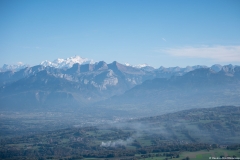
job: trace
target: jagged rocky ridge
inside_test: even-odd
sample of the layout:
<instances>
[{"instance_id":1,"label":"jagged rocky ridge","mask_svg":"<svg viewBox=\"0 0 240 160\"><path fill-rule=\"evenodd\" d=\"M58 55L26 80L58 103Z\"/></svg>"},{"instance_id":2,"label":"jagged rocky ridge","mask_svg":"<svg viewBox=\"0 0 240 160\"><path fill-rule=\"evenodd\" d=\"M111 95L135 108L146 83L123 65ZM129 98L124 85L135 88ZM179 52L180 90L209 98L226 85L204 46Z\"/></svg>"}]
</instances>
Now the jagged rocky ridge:
<instances>
[{"instance_id":1,"label":"jagged rocky ridge","mask_svg":"<svg viewBox=\"0 0 240 160\"><path fill-rule=\"evenodd\" d=\"M209 68L205 66L196 66L183 68L177 67L166 68L162 67L155 69L148 66L138 68L121 64L115 61L109 64L108 64L103 61L95 63L81 64L77 63L68 68L58 68L40 65L31 67L27 67L18 71L11 70L4 72L0 72L0 99L1 109L44 108L61 108L75 106L75 107L84 106L98 102L104 105L110 104L112 105L116 103L125 105L134 95L128 95L127 99L122 99L120 97L130 93L137 88L143 86L152 81L157 81L164 86L171 81L175 81L177 83L181 83L186 80L176 77L186 77L189 73L193 72L198 75L203 79L207 78L205 74L201 74L203 70L208 70L211 74L218 75L220 79L226 77L236 77L239 67L230 65L224 66L215 65ZM148 99L143 103L144 96L135 96L135 98L142 98L137 101L147 105ZM198 80L188 76L187 81L196 81ZM157 89L158 84L153 84L150 88L146 88L148 91L152 87ZM119 101L112 100L118 96ZM142 93L147 93L144 89ZM221 72L225 73L220 75ZM140 104L133 101L136 104Z\"/></svg>"},{"instance_id":2,"label":"jagged rocky ridge","mask_svg":"<svg viewBox=\"0 0 240 160\"><path fill-rule=\"evenodd\" d=\"M141 84L136 86L122 94L123 95L114 96L107 100L103 101L100 105L104 107L111 106L114 108L128 111L130 107L132 112L142 112L142 115L147 115L148 112L150 116L153 113L161 113L180 110L193 108L210 107L225 105L240 105L240 67L238 66L226 65L228 66L223 66L221 70L217 72L209 68L202 68L191 71L181 76L175 76L168 79L164 78L156 78L151 80L147 80Z\"/></svg>"}]
</instances>

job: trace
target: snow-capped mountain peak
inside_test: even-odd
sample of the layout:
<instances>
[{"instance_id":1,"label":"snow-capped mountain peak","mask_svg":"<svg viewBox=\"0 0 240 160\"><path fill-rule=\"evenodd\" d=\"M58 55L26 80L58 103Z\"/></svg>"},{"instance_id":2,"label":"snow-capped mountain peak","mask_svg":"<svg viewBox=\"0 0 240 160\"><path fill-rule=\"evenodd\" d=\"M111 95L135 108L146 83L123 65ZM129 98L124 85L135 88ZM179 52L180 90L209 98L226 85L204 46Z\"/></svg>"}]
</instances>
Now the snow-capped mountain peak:
<instances>
[{"instance_id":1,"label":"snow-capped mountain peak","mask_svg":"<svg viewBox=\"0 0 240 160\"><path fill-rule=\"evenodd\" d=\"M125 66L133 66L128 63L124 63Z\"/></svg>"},{"instance_id":2,"label":"snow-capped mountain peak","mask_svg":"<svg viewBox=\"0 0 240 160\"><path fill-rule=\"evenodd\" d=\"M9 64L5 64L1 67L3 68L0 68L0 72L9 71L7 70L17 71L24 68L29 67L29 65L25 64L22 62L18 62L17 64L7 65Z\"/></svg>"},{"instance_id":3,"label":"snow-capped mountain peak","mask_svg":"<svg viewBox=\"0 0 240 160\"><path fill-rule=\"evenodd\" d=\"M125 66L130 66L136 68L140 68L149 67L153 67L145 63L143 64L136 65L132 65L128 63L124 63Z\"/></svg>"},{"instance_id":4,"label":"snow-capped mountain peak","mask_svg":"<svg viewBox=\"0 0 240 160\"><path fill-rule=\"evenodd\" d=\"M136 65L133 67L138 68L142 68L150 66L151 68L151 66L145 63L143 64Z\"/></svg>"},{"instance_id":5,"label":"snow-capped mountain peak","mask_svg":"<svg viewBox=\"0 0 240 160\"><path fill-rule=\"evenodd\" d=\"M95 62L92 60L90 60L86 58L83 58L79 56L74 55L76 56L64 59L59 58L51 62L51 61L46 60L41 62L40 64L46 67L47 66L58 68L69 68L73 66L73 64L77 63L82 64L92 64Z\"/></svg>"},{"instance_id":6,"label":"snow-capped mountain peak","mask_svg":"<svg viewBox=\"0 0 240 160\"><path fill-rule=\"evenodd\" d=\"M210 68L212 71L217 72L218 72L222 70L223 66L219 64L215 64L216 65L212 65Z\"/></svg>"}]
</instances>

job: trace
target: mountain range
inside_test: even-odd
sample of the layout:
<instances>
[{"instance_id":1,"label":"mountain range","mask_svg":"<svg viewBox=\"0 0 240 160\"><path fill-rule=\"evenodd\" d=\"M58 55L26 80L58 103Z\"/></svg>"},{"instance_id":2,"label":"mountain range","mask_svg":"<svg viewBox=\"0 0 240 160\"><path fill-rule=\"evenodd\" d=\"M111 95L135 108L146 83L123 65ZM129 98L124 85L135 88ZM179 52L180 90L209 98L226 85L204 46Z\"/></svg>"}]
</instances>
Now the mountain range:
<instances>
[{"instance_id":1,"label":"mountain range","mask_svg":"<svg viewBox=\"0 0 240 160\"><path fill-rule=\"evenodd\" d=\"M48 61L48 60L43 61L38 65L41 65L45 67L50 66L48 67L63 68L71 68L75 63L84 64L91 64L96 63L92 60L87 58L83 58L79 56L75 55L75 56L64 59L62 58L58 58L52 61ZM10 64L4 64L1 69L0 67L0 72L11 71L18 71L24 68L29 67L31 66L26 64L25 64L21 62L16 63L18 64L8 65Z\"/></svg>"},{"instance_id":2,"label":"mountain range","mask_svg":"<svg viewBox=\"0 0 240 160\"><path fill-rule=\"evenodd\" d=\"M62 58L58 58L52 61L50 61L46 60L39 63L39 65L41 65L45 67L50 66L48 67L63 68L70 68L75 64L77 63L81 65L84 64L91 64L98 63L91 59L85 58L75 55L75 56L64 59ZM27 67L30 67L30 65L22 63L23 62L19 62L16 64L11 65L7 64L4 64L1 69L0 67L0 72L13 71L18 71ZM125 63L124 65L136 68L143 68L150 71L154 70L155 68L147 64L132 65L128 63ZM180 70L185 68L183 68L175 67L166 68L169 70ZM187 70L189 71L195 69L197 69L188 65L185 69L187 72ZM221 65L216 65L214 68L218 69L222 67ZM165 69L165 68L161 66L160 68ZM197 66L200 67L207 67L205 66Z\"/></svg>"},{"instance_id":3,"label":"mountain range","mask_svg":"<svg viewBox=\"0 0 240 160\"><path fill-rule=\"evenodd\" d=\"M17 62L19 63L11 65L5 64L3 65L1 69L0 67L0 72L13 71L18 71L27 67L30 67L30 65L24 64L21 62Z\"/></svg>"},{"instance_id":4,"label":"mountain range","mask_svg":"<svg viewBox=\"0 0 240 160\"><path fill-rule=\"evenodd\" d=\"M196 69L185 74L181 76L174 76L170 78L156 78L144 81L142 84L138 85L127 91L123 94L112 97L102 102L100 105L107 108L110 106L113 108L128 111L130 107L132 112L141 112L144 116L148 113L150 115L154 113L162 113L179 110L194 108L211 107L216 106L227 105L240 105L240 67L234 67L231 65L223 66L222 70L218 72L213 71L211 68L204 68Z\"/></svg>"},{"instance_id":5,"label":"mountain range","mask_svg":"<svg viewBox=\"0 0 240 160\"><path fill-rule=\"evenodd\" d=\"M45 61L39 65L31 67L26 67L18 70L14 69L0 72L0 99L1 109L8 110L31 109L58 109L76 107L78 108L90 106L109 108L119 110L145 112L145 110L153 112L163 110L180 109L198 107L203 104L208 107L220 105L239 105L240 77L240 67L231 65L222 66L220 65L214 65L210 67L198 65L184 68L174 67L167 68L163 67L156 69L150 66L146 65L139 67L122 64L115 61L108 64L103 61L96 62L76 56L68 59L59 59L53 62Z\"/></svg>"},{"instance_id":6,"label":"mountain range","mask_svg":"<svg viewBox=\"0 0 240 160\"><path fill-rule=\"evenodd\" d=\"M41 61L39 65L41 65L45 67L50 66L48 67L63 68L70 68L75 64L77 63L82 65L83 64L91 64L98 63L91 59L85 58L83 58L79 56L75 55L75 56L64 59L62 58L58 58L52 61L47 60ZM0 67L0 72L11 71L18 71L24 68L29 67L30 67L30 65L22 63L23 62L19 62L16 64L11 65L7 64L4 64L1 69ZM130 65L129 63L125 63L126 66L129 66L137 68L149 68L154 69L154 68L146 64L135 65Z\"/></svg>"},{"instance_id":7,"label":"mountain range","mask_svg":"<svg viewBox=\"0 0 240 160\"><path fill-rule=\"evenodd\" d=\"M64 59L60 58L59 58L51 62L51 61L46 60L41 62L40 65L42 65L46 67L47 66L58 68L68 68L72 67L75 63L82 64L94 64L94 61L92 60L90 60L86 58L83 58L79 56L74 55L76 56Z\"/></svg>"}]
</instances>

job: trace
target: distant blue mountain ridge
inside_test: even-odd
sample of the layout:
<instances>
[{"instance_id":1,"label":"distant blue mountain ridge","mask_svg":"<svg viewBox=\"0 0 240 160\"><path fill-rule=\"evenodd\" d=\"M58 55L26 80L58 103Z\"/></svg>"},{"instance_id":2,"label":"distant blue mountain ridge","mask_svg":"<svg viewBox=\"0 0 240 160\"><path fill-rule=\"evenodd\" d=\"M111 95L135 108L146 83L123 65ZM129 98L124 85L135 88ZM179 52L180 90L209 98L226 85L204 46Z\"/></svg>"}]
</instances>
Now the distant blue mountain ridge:
<instances>
[{"instance_id":1,"label":"distant blue mountain ridge","mask_svg":"<svg viewBox=\"0 0 240 160\"><path fill-rule=\"evenodd\" d=\"M194 66L189 66L185 68L175 67L166 68L162 67L156 69L150 66L136 67L119 63L115 61L109 64L103 61L83 64L76 63L69 67L65 67L59 68L45 65L39 65L31 67L25 67L19 70L8 70L0 73L0 99L1 109L6 110L29 109L60 109L68 107L74 107L99 106L126 109L126 106L131 106L139 109L148 106L153 107L150 111L157 107L160 108L168 106L175 109L177 105L181 105L181 108L196 107L203 103L208 107L230 103L234 105L239 104L239 100L240 66L227 65L223 66L219 65L214 65L210 67L198 65Z\"/></svg>"}]
</instances>

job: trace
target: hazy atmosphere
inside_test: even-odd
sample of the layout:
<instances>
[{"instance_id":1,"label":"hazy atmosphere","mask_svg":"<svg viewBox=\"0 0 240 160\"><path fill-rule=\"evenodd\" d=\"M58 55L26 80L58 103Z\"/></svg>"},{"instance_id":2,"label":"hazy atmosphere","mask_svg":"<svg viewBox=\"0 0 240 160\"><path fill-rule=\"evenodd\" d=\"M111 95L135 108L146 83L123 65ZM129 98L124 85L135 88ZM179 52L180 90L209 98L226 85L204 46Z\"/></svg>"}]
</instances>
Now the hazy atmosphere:
<instances>
[{"instance_id":1,"label":"hazy atmosphere","mask_svg":"<svg viewBox=\"0 0 240 160\"><path fill-rule=\"evenodd\" d=\"M0 0L0 154L0 159L7 160L169 160L240 159L240 0L103 0Z\"/></svg>"}]
</instances>

